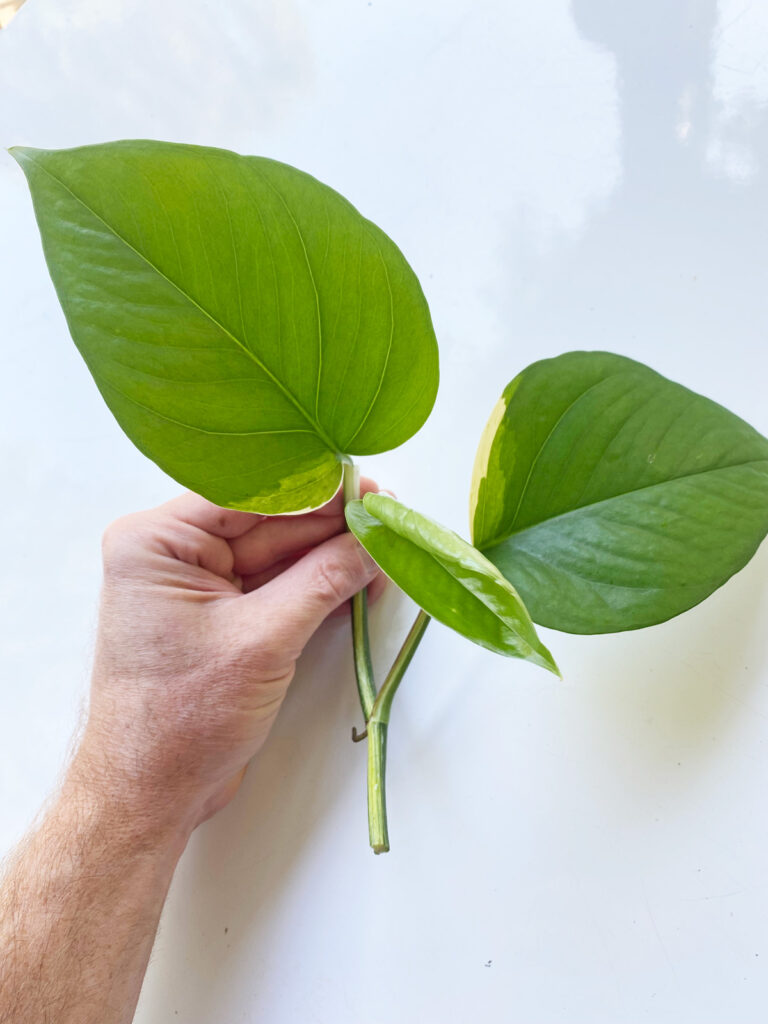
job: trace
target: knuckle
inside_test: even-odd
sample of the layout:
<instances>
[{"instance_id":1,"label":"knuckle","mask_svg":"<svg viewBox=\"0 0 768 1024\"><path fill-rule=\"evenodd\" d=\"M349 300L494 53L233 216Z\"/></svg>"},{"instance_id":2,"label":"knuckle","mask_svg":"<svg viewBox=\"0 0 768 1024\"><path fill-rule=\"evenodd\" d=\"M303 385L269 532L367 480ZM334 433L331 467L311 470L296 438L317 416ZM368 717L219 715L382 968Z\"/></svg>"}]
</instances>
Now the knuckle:
<instances>
[{"instance_id":1,"label":"knuckle","mask_svg":"<svg viewBox=\"0 0 768 1024\"><path fill-rule=\"evenodd\" d=\"M124 542L124 538L127 527L127 522L128 516L117 518L106 527L102 536L102 552L105 561L109 561L122 546Z\"/></svg>"},{"instance_id":2,"label":"knuckle","mask_svg":"<svg viewBox=\"0 0 768 1024\"><path fill-rule=\"evenodd\" d=\"M102 536L102 557L105 571L122 566L126 561L131 559L135 551L136 541L142 530L142 518L140 512L120 517L108 525Z\"/></svg>"},{"instance_id":3,"label":"knuckle","mask_svg":"<svg viewBox=\"0 0 768 1024\"><path fill-rule=\"evenodd\" d=\"M319 598L325 602L339 604L346 600L354 590L353 574L347 564L338 557L328 556L319 561L315 577L315 587Z\"/></svg>"}]
</instances>

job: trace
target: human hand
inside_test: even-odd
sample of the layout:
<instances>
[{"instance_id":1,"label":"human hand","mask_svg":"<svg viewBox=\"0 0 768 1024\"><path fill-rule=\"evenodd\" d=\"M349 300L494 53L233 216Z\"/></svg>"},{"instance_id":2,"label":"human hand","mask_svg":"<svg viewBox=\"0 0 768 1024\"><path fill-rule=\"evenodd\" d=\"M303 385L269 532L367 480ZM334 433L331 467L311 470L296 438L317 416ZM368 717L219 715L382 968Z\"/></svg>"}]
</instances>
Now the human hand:
<instances>
[{"instance_id":1,"label":"human hand","mask_svg":"<svg viewBox=\"0 0 768 1024\"><path fill-rule=\"evenodd\" d=\"M130 808L161 823L169 813L188 831L225 805L236 792L248 762L264 743L294 673L296 659L322 621L368 583L374 596L385 582L374 563L344 526L342 494L316 512L294 517L270 517L222 509L189 492L157 509L121 517L106 530L103 543L104 579L88 721L73 767L80 777L97 777ZM377 489L372 481L362 481L361 492Z\"/></svg>"}]
</instances>

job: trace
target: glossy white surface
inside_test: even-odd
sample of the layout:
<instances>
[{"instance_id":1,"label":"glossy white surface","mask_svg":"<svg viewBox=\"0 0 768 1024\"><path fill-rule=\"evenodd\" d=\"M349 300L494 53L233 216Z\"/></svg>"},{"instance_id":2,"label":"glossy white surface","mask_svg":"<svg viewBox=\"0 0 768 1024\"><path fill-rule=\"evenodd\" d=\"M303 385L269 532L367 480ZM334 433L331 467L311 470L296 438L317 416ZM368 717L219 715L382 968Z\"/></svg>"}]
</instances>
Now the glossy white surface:
<instances>
[{"instance_id":1,"label":"glossy white surface","mask_svg":"<svg viewBox=\"0 0 768 1024\"><path fill-rule=\"evenodd\" d=\"M176 878L138 1013L139 1024L243 1022L613 1024L618 1021L762 1023L768 1011L768 659L768 549L764 546L749 567L701 607L668 624L631 635L579 639L543 631L568 680L562 685L532 668L495 657L433 625L395 704L388 780L393 853L375 859L366 846L363 749L348 742L357 714L346 626L330 625L310 647L275 732L234 804L195 835ZM766 432L766 203L768 192L768 6L731 0L506 3L265 0L259 2L30 0L0 37L0 143L60 147L123 137L153 137L223 146L293 162L335 186L394 237L421 276L442 345L442 385L434 415L415 440L363 467L408 502L465 533L470 469L479 433L503 384L528 361L574 348L608 348L637 358L719 400ZM178 489L131 447L111 419L70 341L45 267L24 180L10 156L0 156L0 262L4 328L0 407L2 502L0 845L6 849L23 830L55 781L86 689L99 578L99 534L111 517L164 500ZM413 610L391 593L373 615L379 662L392 656Z\"/></svg>"}]
</instances>

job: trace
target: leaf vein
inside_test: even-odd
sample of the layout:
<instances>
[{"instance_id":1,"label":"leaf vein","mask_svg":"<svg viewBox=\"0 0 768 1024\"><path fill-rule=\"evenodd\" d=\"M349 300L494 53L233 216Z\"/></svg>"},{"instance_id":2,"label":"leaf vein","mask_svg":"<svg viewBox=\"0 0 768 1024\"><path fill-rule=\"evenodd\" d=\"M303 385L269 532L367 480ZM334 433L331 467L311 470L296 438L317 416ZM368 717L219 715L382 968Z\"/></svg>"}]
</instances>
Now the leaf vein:
<instances>
[{"instance_id":1,"label":"leaf vein","mask_svg":"<svg viewBox=\"0 0 768 1024\"><path fill-rule=\"evenodd\" d=\"M512 531L496 537L484 544L481 550L485 553L498 546L511 537L524 535L527 531L532 531L547 523L555 522L599 507L635 494L663 487L675 482L687 480L732 469L756 466L763 466L768 472L768 458L748 460L727 465L711 467L655 483L632 489L577 508L572 509L554 516L546 517L517 531Z\"/></svg>"},{"instance_id":2,"label":"leaf vein","mask_svg":"<svg viewBox=\"0 0 768 1024\"><path fill-rule=\"evenodd\" d=\"M292 392L285 386L256 354L230 331L210 312L197 301L193 296L166 274L143 253L136 248L58 177L33 158L30 158L36 165L105 226L105 228L174 288L203 314L253 360L269 377L277 387L311 425L319 437L332 452L336 452L336 447L317 421L310 415Z\"/></svg>"},{"instance_id":3,"label":"leaf vein","mask_svg":"<svg viewBox=\"0 0 768 1024\"><path fill-rule=\"evenodd\" d=\"M238 436L245 437L250 436L275 435L298 433L303 433L316 436L313 431L302 428L296 429L262 430L240 431L213 430L194 425L171 417L154 409L128 394L112 382L101 376L102 384L116 392L127 401L164 421L168 422L186 429L212 436ZM95 373L96 379L100 379Z\"/></svg>"},{"instance_id":4,"label":"leaf vein","mask_svg":"<svg viewBox=\"0 0 768 1024\"><path fill-rule=\"evenodd\" d=\"M377 388L362 419L357 428L345 444L345 450L349 450L352 443L361 431L371 414L381 392L392 350L394 333L394 299L387 265L375 236L373 239L382 265L389 295L390 329L388 344L383 366L381 370Z\"/></svg>"}]
</instances>

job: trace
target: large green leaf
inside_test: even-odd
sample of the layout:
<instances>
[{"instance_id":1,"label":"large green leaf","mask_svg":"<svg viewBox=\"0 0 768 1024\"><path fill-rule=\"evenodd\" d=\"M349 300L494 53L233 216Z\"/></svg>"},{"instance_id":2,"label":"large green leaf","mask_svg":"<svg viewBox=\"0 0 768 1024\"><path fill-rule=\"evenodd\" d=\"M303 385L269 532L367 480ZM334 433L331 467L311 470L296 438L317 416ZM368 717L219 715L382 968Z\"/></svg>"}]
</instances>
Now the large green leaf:
<instances>
[{"instance_id":1,"label":"large green leaf","mask_svg":"<svg viewBox=\"0 0 768 1024\"><path fill-rule=\"evenodd\" d=\"M321 506L339 487L342 455L378 453L401 444L421 426L432 408L438 383L437 348L426 302L414 273L392 241L338 194L305 173L275 161L207 148L146 141L126 141L59 151L12 149L28 179L50 271L74 339L110 408L135 444L178 481L222 505L274 514Z\"/></svg>"},{"instance_id":2,"label":"large green leaf","mask_svg":"<svg viewBox=\"0 0 768 1024\"><path fill-rule=\"evenodd\" d=\"M609 353L574 352L532 364L508 385L485 430L475 464L470 514L473 542L516 585L537 623L570 632L595 633L633 629L661 622L699 603L748 562L768 530L768 441L733 413L630 359Z\"/></svg>"},{"instance_id":3,"label":"large green leaf","mask_svg":"<svg viewBox=\"0 0 768 1024\"><path fill-rule=\"evenodd\" d=\"M515 589L487 559L453 532L385 495L368 493L363 500L349 503L345 509L349 527L384 572L430 615L474 642L499 654L523 658L559 674L552 656L539 639L526 609Z\"/></svg>"}]
</instances>

